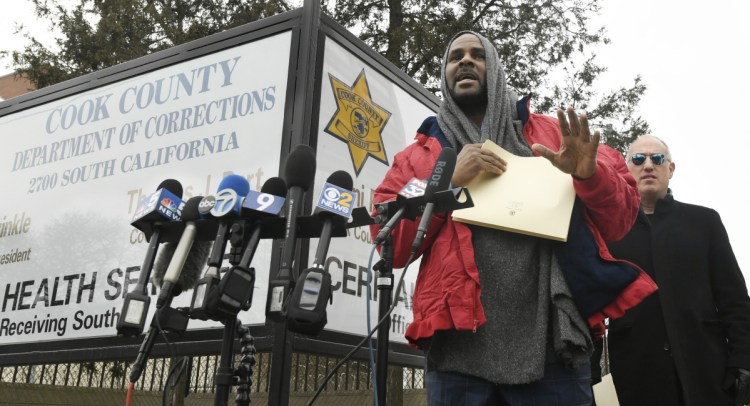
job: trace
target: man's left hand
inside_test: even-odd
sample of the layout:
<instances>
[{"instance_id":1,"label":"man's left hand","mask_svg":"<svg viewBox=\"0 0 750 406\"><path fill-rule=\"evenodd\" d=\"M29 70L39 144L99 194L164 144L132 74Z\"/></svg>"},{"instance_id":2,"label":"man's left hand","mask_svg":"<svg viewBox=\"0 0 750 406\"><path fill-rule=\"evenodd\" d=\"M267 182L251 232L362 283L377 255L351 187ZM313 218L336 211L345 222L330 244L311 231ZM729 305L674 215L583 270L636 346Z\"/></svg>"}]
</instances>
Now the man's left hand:
<instances>
[{"instance_id":1,"label":"man's left hand","mask_svg":"<svg viewBox=\"0 0 750 406\"><path fill-rule=\"evenodd\" d=\"M567 112L568 120L566 120L565 113L562 109L557 109L558 120L562 136L562 140L559 150L555 152L540 144L533 144L532 149L536 152L550 161L553 165L563 172L571 175L578 179L587 179L595 174L597 151L600 139L599 130L591 135L586 114L576 115L572 107L568 107Z\"/></svg>"}]
</instances>

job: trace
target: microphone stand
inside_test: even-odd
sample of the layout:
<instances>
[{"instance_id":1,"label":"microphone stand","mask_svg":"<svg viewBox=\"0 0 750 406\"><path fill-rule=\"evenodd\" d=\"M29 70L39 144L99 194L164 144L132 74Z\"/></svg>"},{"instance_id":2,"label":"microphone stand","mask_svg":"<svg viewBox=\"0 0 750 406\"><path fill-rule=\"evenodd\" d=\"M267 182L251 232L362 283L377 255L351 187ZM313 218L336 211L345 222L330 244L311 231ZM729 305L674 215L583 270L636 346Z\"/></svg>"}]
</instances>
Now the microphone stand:
<instances>
[{"instance_id":1,"label":"microphone stand","mask_svg":"<svg viewBox=\"0 0 750 406\"><path fill-rule=\"evenodd\" d=\"M236 406L249 406L252 382L252 377L253 373L252 368L256 362L255 356L256 350L254 343L254 337L251 335L248 327L244 326L238 320L238 333L240 337L241 351L240 349L241 359L239 365L235 372L238 379L238 386L236 400Z\"/></svg>"},{"instance_id":2,"label":"microphone stand","mask_svg":"<svg viewBox=\"0 0 750 406\"><path fill-rule=\"evenodd\" d=\"M376 279L377 283L379 308L378 316L378 320L382 319L387 313L392 303L392 296L394 276L392 271L394 250L392 244L390 234L386 239L381 248L381 258L372 268L379 273ZM377 337L376 378L378 397L378 406L386 406L388 366L389 336L390 331L391 319L387 318L378 328Z\"/></svg>"},{"instance_id":3,"label":"microphone stand","mask_svg":"<svg viewBox=\"0 0 750 406\"><path fill-rule=\"evenodd\" d=\"M381 247L381 258L372 268L378 271L377 283L379 307L378 321L383 318L391 308L394 277L392 270L393 266L394 250L390 234L389 232ZM377 342L376 383L377 381L378 406L386 406L387 388L389 335L391 323L391 319L387 318L378 328ZM449 190L435 193L434 200L436 207L434 214L473 206L473 201L467 189L462 189L458 195ZM395 211L399 206L399 202L391 202L387 204L383 204L378 207L378 220L381 228L389 221L389 212ZM406 205L409 209L402 219L413 219L421 209L408 206L408 200L401 199L400 205ZM361 214L355 209L353 215L354 221L350 226L368 224Z\"/></svg>"},{"instance_id":4,"label":"microphone stand","mask_svg":"<svg viewBox=\"0 0 750 406\"><path fill-rule=\"evenodd\" d=\"M215 374L216 395L215 396L215 406L226 406L228 403L229 395L231 388L236 382L235 372L232 366L234 340L237 333L237 325L238 321L236 317L229 317L224 321L224 325L219 365ZM232 228L232 236L230 239L232 246L231 251L236 249L241 250L242 246L243 232L241 223L235 223ZM235 255L230 252L229 258L232 265L238 265L239 255Z\"/></svg>"},{"instance_id":5,"label":"microphone stand","mask_svg":"<svg viewBox=\"0 0 750 406\"><path fill-rule=\"evenodd\" d=\"M215 375L216 391L215 402L215 406L227 406L231 386L235 384L235 379L234 370L232 366L233 348L234 340L237 329L237 318L231 318L224 321L223 339L220 358L220 362Z\"/></svg>"}]
</instances>

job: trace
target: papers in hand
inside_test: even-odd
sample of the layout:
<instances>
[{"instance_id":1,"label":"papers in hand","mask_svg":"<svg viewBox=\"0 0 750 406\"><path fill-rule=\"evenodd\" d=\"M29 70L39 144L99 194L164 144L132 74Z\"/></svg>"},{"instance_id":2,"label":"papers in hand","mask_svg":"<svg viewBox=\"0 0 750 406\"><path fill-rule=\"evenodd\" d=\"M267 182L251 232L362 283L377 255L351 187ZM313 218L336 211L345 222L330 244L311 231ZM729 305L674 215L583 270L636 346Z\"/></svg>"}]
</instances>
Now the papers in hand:
<instances>
[{"instance_id":1,"label":"papers in hand","mask_svg":"<svg viewBox=\"0 0 750 406\"><path fill-rule=\"evenodd\" d=\"M484 174L478 177L467 187L474 201L474 207L454 211L452 217L456 221L566 242L575 196L572 177L555 168L548 160L542 157L520 157L512 154L491 141L486 141L481 149L492 151L507 162L507 171L501 175Z\"/></svg>"}]
</instances>

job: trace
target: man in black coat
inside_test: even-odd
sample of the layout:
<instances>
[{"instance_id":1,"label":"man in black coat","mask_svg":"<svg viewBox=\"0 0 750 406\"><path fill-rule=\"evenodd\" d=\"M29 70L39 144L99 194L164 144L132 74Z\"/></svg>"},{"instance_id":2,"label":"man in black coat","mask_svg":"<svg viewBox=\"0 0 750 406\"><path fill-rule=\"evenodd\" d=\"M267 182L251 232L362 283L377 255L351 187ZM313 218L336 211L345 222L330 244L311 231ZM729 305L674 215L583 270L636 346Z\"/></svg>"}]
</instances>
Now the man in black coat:
<instances>
[{"instance_id":1,"label":"man in black coat","mask_svg":"<svg viewBox=\"0 0 750 406\"><path fill-rule=\"evenodd\" d=\"M626 158L629 169L637 181L641 197L641 210L633 228L623 240L608 245L613 256L637 264L655 280L660 289L619 319L610 321L609 336L609 352L613 379L621 406L675 405L696 406L745 405L750 399L750 303L745 281L736 260L719 214L711 209L676 201L668 188L675 166L665 142L653 136L642 136L631 145Z\"/></svg>"}]
</instances>

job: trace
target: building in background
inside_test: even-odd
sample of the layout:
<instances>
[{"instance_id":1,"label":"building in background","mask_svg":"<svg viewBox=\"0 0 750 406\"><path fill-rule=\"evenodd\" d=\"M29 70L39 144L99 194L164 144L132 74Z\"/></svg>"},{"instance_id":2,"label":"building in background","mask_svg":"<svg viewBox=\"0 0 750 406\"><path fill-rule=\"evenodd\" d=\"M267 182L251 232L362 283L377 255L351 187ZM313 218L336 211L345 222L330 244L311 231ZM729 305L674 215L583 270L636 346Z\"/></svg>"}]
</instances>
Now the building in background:
<instances>
[{"instance_id":1,"label":"building in background","mask_svg":"<svg viewBox=\"0 0 750 406\"><path fill-rule=\"evenodd\" d=\"M0 102L29 92L35 90L35 86L25 77L11 73L0 77Z\"/></svg>"}]
</instances>

